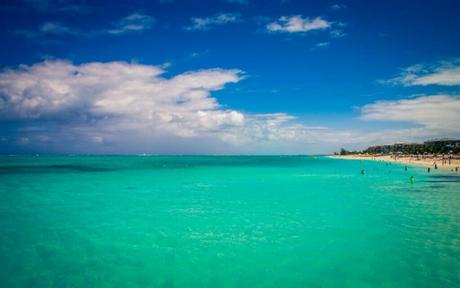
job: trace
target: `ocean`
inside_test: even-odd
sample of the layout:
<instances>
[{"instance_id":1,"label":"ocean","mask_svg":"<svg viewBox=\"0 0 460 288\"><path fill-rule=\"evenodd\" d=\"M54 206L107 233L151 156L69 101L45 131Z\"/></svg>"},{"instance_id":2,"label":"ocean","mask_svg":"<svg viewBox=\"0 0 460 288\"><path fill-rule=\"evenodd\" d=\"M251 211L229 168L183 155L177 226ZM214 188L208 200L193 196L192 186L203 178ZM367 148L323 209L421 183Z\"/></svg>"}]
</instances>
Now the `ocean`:
<instances>
[{"instance_id":1,"label":"ocean","mask_svg":"<svg viewBox=\"0 0 460 288\"><path fill-rule=\"evenodd\" d=\"M394 164L370 161L345 160L308 156L15 156L1 156L0 161L0 287L416 287L460 287L460 173L433 171L429 175L424 168Z\"/></svg>"}]
</instances>

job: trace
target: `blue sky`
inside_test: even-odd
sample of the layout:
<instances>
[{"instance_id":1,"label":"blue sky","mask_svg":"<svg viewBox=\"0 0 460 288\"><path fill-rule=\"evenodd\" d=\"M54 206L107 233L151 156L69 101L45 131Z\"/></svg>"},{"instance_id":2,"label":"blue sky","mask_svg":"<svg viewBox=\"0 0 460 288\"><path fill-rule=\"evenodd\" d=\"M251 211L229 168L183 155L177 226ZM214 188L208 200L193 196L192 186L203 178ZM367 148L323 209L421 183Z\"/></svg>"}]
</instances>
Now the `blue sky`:
<instances>
[{"instance_id":1,"label":"blue sky","mask_svg":"<svg viewBox=\"0 0 460 288\"><path fill-rule=\"evenodd\" d=\"M460 136L460 22L458 1L257 1L253 0L179 1L117 1L108 5L106 1L2 1L0 8L0 52L0 153L142 153L165 154L266 154L329 153L342 147L357 149L370 145Z\"/></svg>"}]
</instances>

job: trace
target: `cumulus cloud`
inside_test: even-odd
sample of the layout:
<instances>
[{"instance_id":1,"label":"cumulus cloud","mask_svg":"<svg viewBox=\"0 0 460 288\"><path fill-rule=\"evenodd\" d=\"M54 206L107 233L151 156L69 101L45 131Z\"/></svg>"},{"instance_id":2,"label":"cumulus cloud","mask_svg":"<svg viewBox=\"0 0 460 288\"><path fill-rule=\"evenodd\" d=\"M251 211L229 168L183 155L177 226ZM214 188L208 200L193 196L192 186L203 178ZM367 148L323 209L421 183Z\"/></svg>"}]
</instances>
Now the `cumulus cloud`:
<instances>
[{"instance_id":1,"label":"cumulus cloud","mask_svg":"<svg viewBox=\"0 0 460 288\"><path fill-rule=\"evenodd\" d=\"M277 21L272 22L266 25L267 31L272 32L294 33L298 33L307 32L315 30L322 30L330 28L332 23L325 20L320 17L317 17L313 19L308 18L304 18L300 15L293 16L284 16L280 17Z\"/></svg>"},{"instance_id":2,"label":"cumulus cloud","mask_svg":"<svg viewBox=\"0 0 460 288\"><path fill-rule=\"evenodd\" d=\"M188 26L184 29L189 30L208 30L212 28L214 26L218 26L236 22L240 21L240 15L237 13L221 13L209 17L199 18L191 18L191 25Z\"/></svg>"},{"instance_id":3,"label":"cumulus cloud","mask_svg":"<svg viewBox=\"0 0 460 288\"><path fill-rule=\"evenodd\" d=\"M318 126L308 126L291 115L283 113L259 114L239 111L222 106L212 94L228 85L245 79L242 70L217 68L185 72L171 77L164 77L166 67L123 62L94 62L78 64L60 60L49 60L29 66L25 65L0 72L0 133L2 144L0 151L31 151L73 153L250 153L281 153L330 152L339 147L361 147L383 141L400 141L459 134L460 100L458 96L437 95L394 101L380 101L361 107L361 119L368 120L406 121L417 124L419 127L371 132L344 130Z\"/></svg>"},{"instance_id":4,"label":"cumulus cloud","mask_svg":"<svg viewBox=\"0 0 460 288\"><path fill-rule=\"evenodd\" d=\"M380 101L366 105L361 108L361 118L365 120L394 121L409 122L418 124L427 129L436 130L442 133L448 132L458 134L460 133L460 95L431 95L429 96L420 96L415 98L390 101Z\"/></svg>"},{"instance_id":5,"label":"cumulus cloud","mask_svg":"<svg viewBox=\"0 0 460 288\"><path fill-rule=\"evenodd\" d=\"M212 96L212 92L223 89L225 85L241 81L245 74L237 69L209 69L186 72L169 78L164 77L164 67L121 62L93 62L76 65L67 61L53 60L6 70L0 73L0 125L4 128L0 136L23 147L40 147L47 152L114 153L298 153L306 151L306 145L319 145L324 149L326 142L336 146L345 138L350 138L350 132L333 130L326 127L310 127L297 122L294 116L283 113L255 114L224 108ZM4 123L18 123L12 127Z\"/></svg>"},{"instance_id":6,"label":"cumulus cloud","mask_svg":"<svg viewBox=\"0 0 460 288\"><path fill-rule=\"evenodd\" d=\"M425 86L430 85L455 86L460 85L460 60L456 60L452 61L443 61L430 65L420 64L414 65L404 69L398 76L388 80L380 80L379 82L386 84L400 84L406 86Z\"/></svg>"},{"instance_id":7,"label":"cumulus cloud","mask_svg":"<svg viewBox=\"0 0 460 288\"><path fill-rule=\"evenodd\" d=\"M160 67L120 62L98 63L98 62L76 65L66 61L46 61L32 66L22 66L15 70L7 70L0 74L0 109L2 118L13 119L53 119L72 114L83 116L88 119L94 119L111 117L126 120L155 122L159 126L167 126L176 133L191 133L192 128L203 129L212 127L207 121L213 122L213 124L240 123L241 119L233 111L217 110L218 105L214 98L210 98L210 91L222 89L225 84L238 82L242 76L242 71L235 70L210 69L185 73L169 79L160 77L165 71Z\"/></svg>"},{"instance_id":8,"label":"cumulus cloud","mask_svg":"<svg viewBox=\"0 0 460 288\"><path fill-rule=\"evenodd\" d=\"M5 70L0 75L0 117L3 122L8 121L23 122L21 130L30 141L21 141L22 145L46 140L55 139L61 143L75 141L75 137L80 139L77 143L88 145L110 144L115 145L126 141L135 142L128 146L148 148L147 144L165 140L193 138L205 146L205 142L218 142L236 144L251 141L255 132L259 138L264 138L263 133L267 133L269 127L278 126L292 118L283 114L249 115L238 111L222 108L215 98L211 97L211 92L222 89L226 84L239 82L244 76L241 70L210 69L186 72L171 78L163 78L164 68L160 67L122 62L101 63L97 62L75 65L68 61L44 61L31 66L21 66L16 69Z\"/></svg>"}]
</instances>

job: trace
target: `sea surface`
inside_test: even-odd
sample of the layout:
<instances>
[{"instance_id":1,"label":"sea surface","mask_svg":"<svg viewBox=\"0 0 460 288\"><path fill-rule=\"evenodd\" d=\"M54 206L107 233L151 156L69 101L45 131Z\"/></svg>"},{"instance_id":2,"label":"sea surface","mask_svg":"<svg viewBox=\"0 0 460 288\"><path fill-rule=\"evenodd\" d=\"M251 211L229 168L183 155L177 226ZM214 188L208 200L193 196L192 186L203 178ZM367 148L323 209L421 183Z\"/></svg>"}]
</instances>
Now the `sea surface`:
<instances>
[{"instance_id":1,"label":"sea surface","mask_svg":"<svg viewBox=\"0 0 460 288\"><path fill-rule=\"evenodd\" d=\"M183 156L176 157L139 156L1 156L0 161L0 287L415 287L460 287L460 174L436 171L428 174L425 169L410 166L406 172L403 165L380 162L330 159L325 157L297 156Z\"/></svg>"}]
</instances>

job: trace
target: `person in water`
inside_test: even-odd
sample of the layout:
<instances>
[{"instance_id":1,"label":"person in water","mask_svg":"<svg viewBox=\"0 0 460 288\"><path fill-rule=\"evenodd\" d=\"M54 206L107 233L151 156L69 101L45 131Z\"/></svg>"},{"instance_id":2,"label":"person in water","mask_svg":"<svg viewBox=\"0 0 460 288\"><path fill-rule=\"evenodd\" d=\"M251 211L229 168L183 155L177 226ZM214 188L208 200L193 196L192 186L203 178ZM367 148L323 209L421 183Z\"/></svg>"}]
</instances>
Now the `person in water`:
<instances>
[{"instance_id":1,"label":"person in water","mask_svg":"<svg viewBox=\"0 0 460 288\"><path fill-rule=\"evenodd\" d=\"M410 176L410 183L414 183L414 176Z\"/></svg>"},{"instance_id":2,"label":"person in water","mask_svg":"<svg viewBox=\"0 0 460 288\"><path fill-rule=\"evenodd\" d=\"M406 165L405 167L405 171L408 171L408 169Z\"/></svg>"},{"instance_id":3,"label":"person in water","mask_svg":"<svg viewBox=\"0 0 460 288\"><path fill-rule=\"evenodd\" d=\"M431 169L429 166L427 169L428 174L429 172L430 174Z\"/></svg>"},{"instance_id":4,"label":"person in water","mask_svg":"<svg viewBox=\"0 0 460 288\"><path fill-rule=\"evenodd\" d=\"M361 172L362 175L366 174L365 173L364 169L362 169Z\"/></svg>"}]
</instances>

